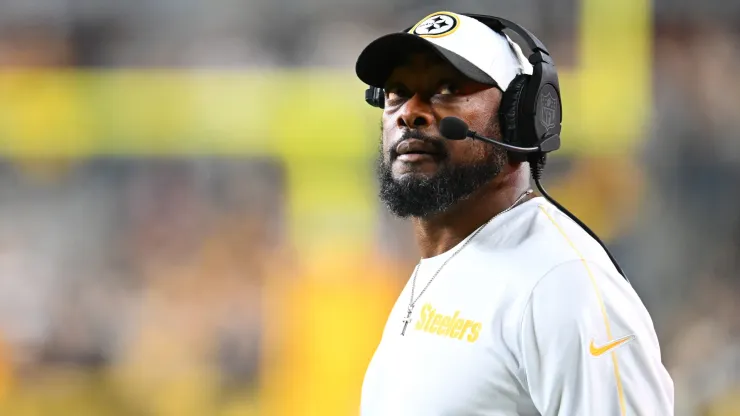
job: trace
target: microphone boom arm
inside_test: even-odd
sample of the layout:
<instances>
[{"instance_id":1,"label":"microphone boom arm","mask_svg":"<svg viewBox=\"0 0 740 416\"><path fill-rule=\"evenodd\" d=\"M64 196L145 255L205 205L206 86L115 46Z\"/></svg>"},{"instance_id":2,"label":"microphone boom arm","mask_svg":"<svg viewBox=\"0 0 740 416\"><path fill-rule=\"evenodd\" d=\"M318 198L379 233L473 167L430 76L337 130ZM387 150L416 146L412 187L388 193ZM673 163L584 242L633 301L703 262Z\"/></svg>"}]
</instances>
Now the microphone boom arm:
<instances>
[{"instance_id":1,"label":"microphone boom arm","mask_svg":"<svg viewBox=\"0 0 740 416\"><path fill-rule=\"evenodd\" d=\"M556 150L560 147L560 136L556 134L546 136L539 144L537 147L521 147L494 140L478 134L478 133L472 130L468 130L465 136L496 145L513 152L524 153L547 153Z\"/></svg>"},{"instance_id":2,"label":"microphone boom arm","mask_svg":"<svg viewBox=\"0 0 740 416\"><path fill-rule=\"evenodd\" d=\"M483 136L472 130L468 130L465 136L475 139L496 145L498 146L514 152L525 153L532 153L540 151L539 147L520 147L512 145Z\"/></svg>"}]
</instances>

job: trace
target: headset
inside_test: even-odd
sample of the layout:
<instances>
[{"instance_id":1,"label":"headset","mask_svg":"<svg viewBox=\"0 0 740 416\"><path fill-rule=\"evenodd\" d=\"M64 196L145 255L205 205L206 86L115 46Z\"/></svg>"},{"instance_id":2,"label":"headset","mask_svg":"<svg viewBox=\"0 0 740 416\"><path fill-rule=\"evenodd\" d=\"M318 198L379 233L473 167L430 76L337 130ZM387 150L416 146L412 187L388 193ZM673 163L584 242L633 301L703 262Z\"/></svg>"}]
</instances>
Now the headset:
<instances>
[{"instance_id":1,"label":"headset","mask_svg":"<svg viewBox=\"0 0 740 416\"><path fill-rule=\"evenodd\" d=\"M499 112L499 121L503 140L498 143L508 150L510 161L529 162L533 179L539 191L543 196L580 226L601 245L619 273L629 282L628 278L608 248L593 231L546 192L540 181L547 154L560 148L560 135L562 123L562 105L558 77L554 62L549 52L543 43L527 29L504 18L486 15L462 13L481 22L496 32L502 33L506 29L512 30L524 40L531 52L528 58L533 67L532 74L521 74L514 78L502 97ZM371 86L365 92L365 101L373 107L384 108L385 102L385 93L383 89ZM461 137L446 137L454 140L469 137L490 142L496 142L467 129L462 120L442 120L442 124L463 124ZM411 31L411 26L404 31Z\"/></svg>"}]
</instances>

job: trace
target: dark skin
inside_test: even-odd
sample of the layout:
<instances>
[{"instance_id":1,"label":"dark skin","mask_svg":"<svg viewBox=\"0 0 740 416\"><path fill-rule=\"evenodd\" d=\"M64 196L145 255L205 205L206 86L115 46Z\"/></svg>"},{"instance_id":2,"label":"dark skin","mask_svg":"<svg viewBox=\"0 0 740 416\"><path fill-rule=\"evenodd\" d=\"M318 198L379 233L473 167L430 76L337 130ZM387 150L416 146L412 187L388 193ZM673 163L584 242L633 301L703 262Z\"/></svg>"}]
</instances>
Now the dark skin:
<instances>
[{"instance_id":1,"label":"dark skin","mask_svg":"<svg viewBox=\"0 0 740 416\"><path fill-rule=\"evenodd\" d=\"M393 177L397 180L409 175L431 177L440 169L440 163L467 164L483 161L486 155L493 151L490 144L470 139L455 141L443 139L439 131L439 123L444 117L455 116L465 121L471 129L489 137L500 138L498 125L490 122L496 119L502 94L498 88L476 82L465 77L449 64L432 54L418 53L410 56L407 62L395 68L386 83L386 103L382 119L383 131L383 154L386 162L391 162ZM449 250L494 216L511 206L529 187L529 169L526 163L509 163L505 164L500 174L477 190L468 198L458 202L446 211L424 218L413 217L416 240L424 258L436 256ZM410 129L416 129L443 142L449 156L443 163L433 155L413 154L398 157L390 161L391 149L398 148L403 132Z\"/></svg>"}]
</instances>

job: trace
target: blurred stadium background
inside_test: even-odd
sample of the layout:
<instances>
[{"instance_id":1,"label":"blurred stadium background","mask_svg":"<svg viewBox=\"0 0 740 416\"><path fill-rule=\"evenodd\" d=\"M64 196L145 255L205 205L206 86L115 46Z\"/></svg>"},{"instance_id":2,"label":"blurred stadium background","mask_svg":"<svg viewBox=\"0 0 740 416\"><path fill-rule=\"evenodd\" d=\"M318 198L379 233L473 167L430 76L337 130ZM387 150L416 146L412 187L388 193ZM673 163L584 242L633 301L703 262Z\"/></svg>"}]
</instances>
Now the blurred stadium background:
<instances>
[{"instance_id":1,"label":"blurred stadium background","mask_svg":"<svg viewBox=\"0 0 740 416\"><path fill-rule=\"evenodd\" d=\"M544 181L550 192L607 239L651 312L662 343L664 360L676 382L677 415L740 415L740 134L740 3L721 0L527 0L442 2L411 0L157 0L0 0L0 411L1 415L117 415L148 416L357 415L361 380L390 306L418 257L407 224L391 218L376 200L373 166L378 140L379 113L363 103L363 86L354 78L353 63L361 48L375 36L409 26L430 12L449 9L506 16L528 27L551 48L560 70L565 105L564 148L550 160Z\"/></svg>"}]
</instances>

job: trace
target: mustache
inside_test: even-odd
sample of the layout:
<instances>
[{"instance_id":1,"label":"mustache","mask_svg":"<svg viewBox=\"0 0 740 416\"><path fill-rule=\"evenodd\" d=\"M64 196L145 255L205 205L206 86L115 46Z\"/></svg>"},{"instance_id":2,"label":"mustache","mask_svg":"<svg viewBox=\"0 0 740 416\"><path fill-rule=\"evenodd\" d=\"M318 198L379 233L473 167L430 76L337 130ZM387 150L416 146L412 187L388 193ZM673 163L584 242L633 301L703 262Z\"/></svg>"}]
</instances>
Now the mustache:
<instances>
[{"instance_id":1,"label":"mustache","mask_svg":"<svg viewBox=\"0 0 740 416\"><path fill-rule=\"evenodd\" d=\"M444 144L445 140L446 139L425 134L418 130L405 130L402 135L402 136L398 141L394 143L390 150L390 160L392 161L396 159L399 155L396 149L397 149L398 145L405 140L412 139L420 140L434 148L435 156L441 159L448 158L448 151Z\"/></svg>"}]
</instances>

